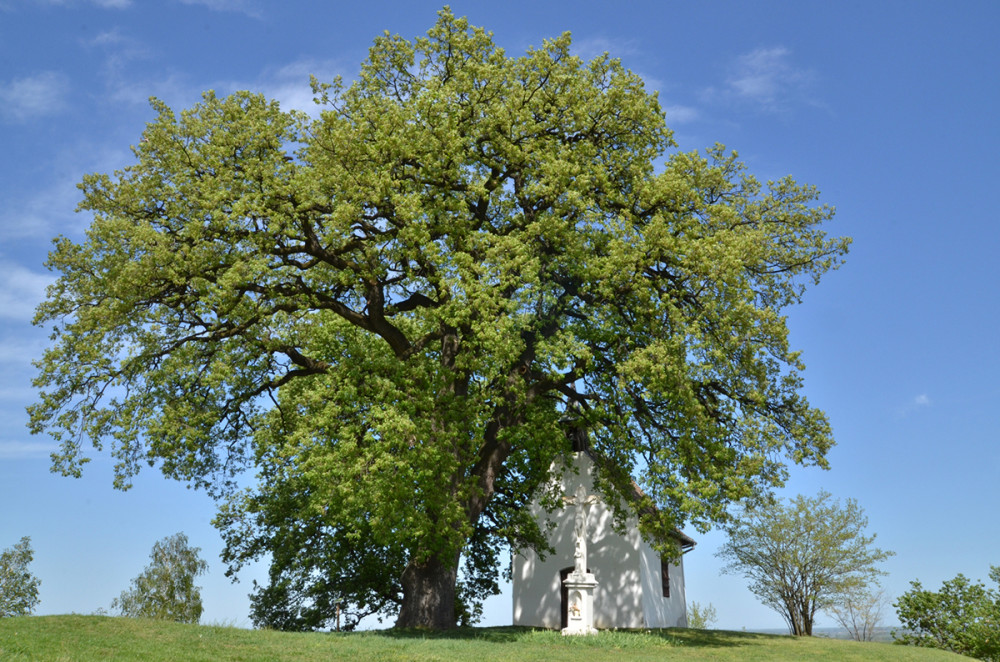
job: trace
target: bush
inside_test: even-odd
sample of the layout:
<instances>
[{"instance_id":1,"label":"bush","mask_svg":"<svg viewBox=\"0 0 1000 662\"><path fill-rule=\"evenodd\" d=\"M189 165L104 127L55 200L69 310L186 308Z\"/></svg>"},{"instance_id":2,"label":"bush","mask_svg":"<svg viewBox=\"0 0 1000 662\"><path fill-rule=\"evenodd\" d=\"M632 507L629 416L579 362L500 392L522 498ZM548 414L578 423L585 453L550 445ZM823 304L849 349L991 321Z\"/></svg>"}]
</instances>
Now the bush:
<instances>
[{"instance_id":1,"label":"bush","mask_svg":"<svg viewBox=\"0 0 1000 662\"><path fill-rule=\"evenodd\" d=\"M710 603L706 606L702 607L698 602L692 602L689 606L687 615L689 628L698 629L707 629L713 625L717 619L717 615L714 606Z\"/></svg>"},{"instance_id":2,"label":"bush","mask_svg":"<svg viewBox=\"0 0 1000 662\"><path fill-rule=\"evenodd\" d=\"M972 582L960 573L954 579L944 582L940 591L934 592L923 589L919 581L911 582L912 589L899 598L895 605L903 629L901 634L893 632L896 643L943 649L989 662L1000 662L1000 591L988 588L981 582ZM1000 586L1000 567L992 566L989 577Z\"/></svg>"}]
</instances>

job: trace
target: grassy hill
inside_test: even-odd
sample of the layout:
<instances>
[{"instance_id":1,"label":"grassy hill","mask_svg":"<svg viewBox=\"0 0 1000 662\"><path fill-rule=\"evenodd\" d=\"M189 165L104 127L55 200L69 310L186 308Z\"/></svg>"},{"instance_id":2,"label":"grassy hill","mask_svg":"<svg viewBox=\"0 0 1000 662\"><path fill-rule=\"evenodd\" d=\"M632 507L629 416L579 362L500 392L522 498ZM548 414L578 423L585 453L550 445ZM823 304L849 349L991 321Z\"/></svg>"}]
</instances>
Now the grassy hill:
<instances>
[{"instance_id":1,"label":"grassy hill","mask_svg":"<svg viewBox=\"0 0 1000 662\"><path fill-rule=\"evenodd\" d=\"M790 661L929 662L968 659L950 653L878 643L864 643L818 638L797 638L756 633L675 629L645 632L604 632L592 637L562 637L559 633L521 628L476 628L444 634L385 631L353 633L320 633L298 634L93 616L47 616L0 619L0 659L5 662L38 661L52 662L159 661L219 661L262 662L350 660L407 661L528 661L553 662L585 659L589 661L650 660L687 662L703 660L760 661Z\"/></svg>"}]
</instances>

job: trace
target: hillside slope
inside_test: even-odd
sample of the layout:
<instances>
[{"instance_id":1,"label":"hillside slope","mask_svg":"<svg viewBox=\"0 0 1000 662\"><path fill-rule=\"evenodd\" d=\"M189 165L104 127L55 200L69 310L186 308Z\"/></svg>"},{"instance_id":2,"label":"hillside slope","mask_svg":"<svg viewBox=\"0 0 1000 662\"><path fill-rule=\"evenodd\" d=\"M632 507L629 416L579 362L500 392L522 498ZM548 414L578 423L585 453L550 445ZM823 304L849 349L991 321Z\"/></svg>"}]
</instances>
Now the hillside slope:
<instances>
[{"instance_id":1,"label":"hillside slope","mask_svg":"<svg viewBox=\"0 0 1000 662\"><path fill-rule=\"evenodd\" d=\"M867 644L819 638L802 638L742 632L708 631L677 629L641 632L603 632L593 637L562 637L559 633L518 628L476 628L441 634L418 632L377 631L354 633L288 633L118 618L74 615L0 619L0 660L7 662L38 661L50 662L163 661L317 662L321 660L510 661L568 662L581 659L581 655L592 662L619 661L626 654L629 660L690 661L707 660L758 661L903 662L955 662L967 658L940 651L874 643Z\"/></svg>"}]
</instances>

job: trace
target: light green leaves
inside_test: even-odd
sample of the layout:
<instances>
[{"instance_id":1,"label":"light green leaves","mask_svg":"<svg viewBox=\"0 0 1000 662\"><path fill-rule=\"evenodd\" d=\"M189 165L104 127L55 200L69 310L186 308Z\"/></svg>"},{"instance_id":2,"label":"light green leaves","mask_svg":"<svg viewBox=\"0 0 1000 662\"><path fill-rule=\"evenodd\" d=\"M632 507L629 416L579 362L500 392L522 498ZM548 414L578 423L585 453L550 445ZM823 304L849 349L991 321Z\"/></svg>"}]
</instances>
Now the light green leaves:
<instances>
[{"instance_id":1,"label":"light green leaves","mask_svg":"<svg viewBox=\"0 0 1000 662\"><path fill-rule=\"evenodd\" d=\"M825 416L799 396L802 364L788 345L783 307L800 301L804 284L840 263L849 242L827 238L820 227L833 213L817 203L815 189L785 180L763 187L720 145L702 153L677 153L655 94L613 57L584 62L572 54L568 33L514 58L493 43L491 35L444 10L426 38L379 37L354 84L313 84L324 109L317 119L282 111L276 103L245 91L221 98L210 92L193 108L177 113L162 104L135 148L136 163L117 173L85 176L81 210L94 216L85 242L57 241L48 265L61 275L35 321L55 325L51 346L38 364L39 402L31 408L31 428L64 442L55 467L73 475L87 459L87 445L110 445L120 488L147 462L224 498L247 469L259 472L259 497L231 505L262 538L292 534L268 510L316 519L340 546L356 533L387 558L452 565L461 551L476 548L480 570L502 544L544 546L539 530L521 511L566 445L561 418L573 407L608 463L600 484L623 511L635 509L633 478L660 510L642 515L646 531L659 535L689 521L702 528L724 519L727 504L781 484L786 461L822 464L833 439Z\"/></svg>"},{"instance_id":2,"label":"light green leaves","mask_svg":"<svg viewBox=\"0 0 1000 662\"><path fill-rule=\"evenodd\" d=\"M33 559L33 551L28 537L23 537L17 544L0 552L0 618L31 615L39 601L38 594L40 580L31 573L28 567Z\"/></svg>"},{"instance_id":3,"label":"light green leaves","mask_svg":"<svg viewBox=\"0 0 1000 662\"><path fill-rule=\"evenodd\" d=\"M178 533L155 543L150 555L151 564L131 582L131 586L112 602L111 609L126 617L168 620L185 623L198 623L203 610L199 587L193 585L196 577L207 572L207 563L198 556L200 549L189 547L186 535Z\"/></svg>"},{"instance_id":4,"label":"light green leaves","mask_svg":"<svg viewBox=\"0 0 1000 662\"><path fill-rule=\"evenodd\" d=\"M772 500L743 508L727 527L728 539L717 554L726 562L724 572L741 574L749 580L749 589L767 606L781 614L794 635L811 635L815 613L837 606L867 587L884 573L878 565L895 553L874 547L875 534L866 534L868 520L855 500L849 498L843 506L828 493L822 491L814 497L797 496L786 505Z\"/></svg>"}]
</instances>

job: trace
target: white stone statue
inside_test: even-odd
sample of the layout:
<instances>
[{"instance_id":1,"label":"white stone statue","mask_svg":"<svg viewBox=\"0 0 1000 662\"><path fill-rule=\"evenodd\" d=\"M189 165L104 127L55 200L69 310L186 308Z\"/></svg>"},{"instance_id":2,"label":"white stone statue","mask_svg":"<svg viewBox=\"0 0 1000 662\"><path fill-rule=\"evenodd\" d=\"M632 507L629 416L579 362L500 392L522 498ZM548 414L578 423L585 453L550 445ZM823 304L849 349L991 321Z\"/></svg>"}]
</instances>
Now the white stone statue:
<instances>
[{"instance_id":1,"label":"white stone statue","mask_svg":"<svg viewBox=\"0 0 1000 662\"><path fill-rule=\"evenodd\" d=\"M569 601L567 606L568 624L561 632L565 635L589 635L598 633L594 626L594 593L597 583L594 575L588 572L587 561L587 508L598 501L596 495L587 495L585 487L580 484L572 497L564 495L563 500L566 505L575 505L574 522L575 545L574 556L574 571L562 582L566 588Z\"/></svg>"},{"instance_id":2,"label":"white stone statue","mask_svg":"<svg viewBox=\"0 0 1000 662\"><path fill-rule=\"evenodd\" d=\"M575 505L574 530L575 535L574 568L574 574L581 576L587 574L587 507L598 501L596 495L587 495L585 487L581 484L577 488L573 497L563 497L564 503Z\"/></svg>"}]
</instances>

